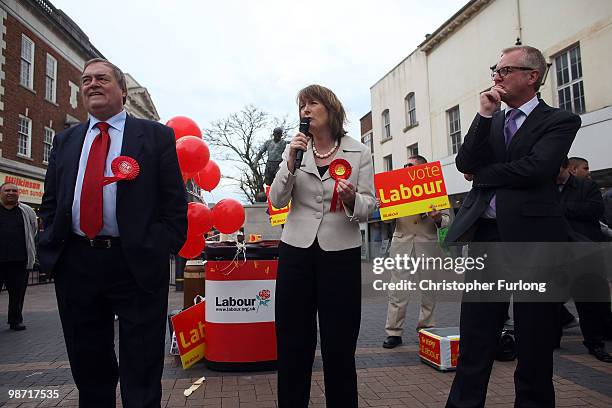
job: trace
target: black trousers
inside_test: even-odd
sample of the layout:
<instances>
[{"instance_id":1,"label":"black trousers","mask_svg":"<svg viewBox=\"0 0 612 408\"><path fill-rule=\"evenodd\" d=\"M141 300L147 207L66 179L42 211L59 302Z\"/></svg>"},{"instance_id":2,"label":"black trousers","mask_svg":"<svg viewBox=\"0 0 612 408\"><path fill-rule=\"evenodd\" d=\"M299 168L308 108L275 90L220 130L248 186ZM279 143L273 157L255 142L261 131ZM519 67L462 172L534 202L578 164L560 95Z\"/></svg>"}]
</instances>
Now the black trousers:
<instances>
[{"instance_id":1,"label":"black trousers","mask_svg":"<svg viewBox=\"0 0 612 408\"><path fill-rule=\"evenodd\" d=\"M9 299L8 316L7 323L11 325L22 323L23 319L22 313L27 285L28 275L26 268L27 261L18 261L16 262L0 262L0 292L4 285L8 291Z\"/></svg>"},{"instance_id":2,"label":"black trousers","mask_svg":"<svg viewBox=\"0 0 612 408\"><path fill-rule=\"evenodd\" d=\"M162 394L161 379L163 368L167 308L168 286L164 285L154 293L145 292L136 283L128 268L121 249L118 245L108 249L91 248L87 242L72 239L66 246L56 266L55 281L56 295L69 359L74 380L79 392L79 407L116 407L116 389L119 377L121 381L121 394L123 406L127 408L138 407L159 408ZM117 360L114 341L114 314L119 316L119 343L120 365Z\"/></svg>"},{"instance_id":3,"label":"black trousers","mask_svg":"<svg viewBox=\"0 0 612 408\"><path fill-rule=\"evenodd\" d=\"M554 407L555 401L554 389L552 381L553 369L553 348L559 315L559 303L515 302L513 304L514 324L518 363L514 375L516 407ZM509 306L509 302L465 302L465 296L461 306L459 358L457 369L447 402L446 407L453 408L484 407L486 398L488 384L497 346ZM496 223L492 221L479 221L478 228L475 233L474 242L499 242L500 238Z\"/></svg>"},{"instance_id":4,"label":"black trousers","mask_svg":"<svg viewBox=\"0 0 612 408\"><path fill-rule=\"evenodd\" d=\"M310 393L312 368L317 341L317 313L319 322L324 375L326 404L328 408L340 407L345 408L357 407L357 380L355 362L355 353L361 318L361 271L359 247L340 251L323 251L316 241L309 249L297 248L281 242L279 249L279 261L276 288L276 324L278 367L278 408L295 408L308 407Z\"/></svg>"}]
</instances>

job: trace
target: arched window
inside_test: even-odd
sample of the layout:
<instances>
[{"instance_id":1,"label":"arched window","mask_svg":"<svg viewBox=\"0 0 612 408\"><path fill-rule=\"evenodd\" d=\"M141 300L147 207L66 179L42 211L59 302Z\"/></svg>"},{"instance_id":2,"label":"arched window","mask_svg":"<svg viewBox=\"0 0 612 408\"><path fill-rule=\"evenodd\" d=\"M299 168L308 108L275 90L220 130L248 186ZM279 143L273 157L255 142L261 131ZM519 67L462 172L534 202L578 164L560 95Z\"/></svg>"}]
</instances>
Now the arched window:
<instances>
[{"instance_id":1,"label":"arched window","mask_svg":"<svg viewBox=\"0 0 612 408\"><path fill-rule=\"evenodd\" d=\"M390 117L389 110L387 109L382 112L382 117L383 131L382 136L383 134L382 140L385 140L391 138L390 125Z\"/></svg>"},{"instance_id":2,"label":"arched window","mask_svg":"<svg viewBox=\"0 0 612 408\"><path fill-rule=\"evenodd\" d=\"M414 92L410 92L405 98L406 125L406 127L411 127L417 125L416 116L416 111L415 96Z\"/></svg>"}]
</instances>

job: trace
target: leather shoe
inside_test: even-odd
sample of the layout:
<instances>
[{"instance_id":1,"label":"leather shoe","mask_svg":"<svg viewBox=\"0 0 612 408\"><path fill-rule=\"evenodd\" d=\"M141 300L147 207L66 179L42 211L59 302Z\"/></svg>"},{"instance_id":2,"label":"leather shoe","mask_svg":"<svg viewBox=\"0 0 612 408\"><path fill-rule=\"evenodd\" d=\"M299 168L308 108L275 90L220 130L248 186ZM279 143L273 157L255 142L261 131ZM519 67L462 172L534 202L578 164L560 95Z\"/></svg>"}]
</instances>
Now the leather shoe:
<instances>
[{"instance_id":1,"label":"leather shoe","mask_svg":"<svg viewBox=\"0 0 612 408\"><path fill-rule=\"evenodd\" d=\"M588 349L590 354L594 356L599 360L603 362L610 363L612 363L612 356L606 351L604 347L592 347Z\"/></svg>"},{"instance_id":2,"label":"leather shoe","mask_svg":"<svg viewBox=\"0 0 612 408\"><path fill-rule=\"evenodd\" d=\"M26 329L26 326L21 323L16 323L18 324L12 324L10 325L10 329L16 331L21 331Z\"/></svg>"},{"instance_id":3,"label":"leather shoe","mask_svg":"<svg viewBox=\"0 0 612 408\"><path fill-rule=\"evenodd\" d=\"M402 340L401 336L388 336L386 340L383 343L383 348L390 349L394 348L402 344Z\"/></svg>"}]
</instances>

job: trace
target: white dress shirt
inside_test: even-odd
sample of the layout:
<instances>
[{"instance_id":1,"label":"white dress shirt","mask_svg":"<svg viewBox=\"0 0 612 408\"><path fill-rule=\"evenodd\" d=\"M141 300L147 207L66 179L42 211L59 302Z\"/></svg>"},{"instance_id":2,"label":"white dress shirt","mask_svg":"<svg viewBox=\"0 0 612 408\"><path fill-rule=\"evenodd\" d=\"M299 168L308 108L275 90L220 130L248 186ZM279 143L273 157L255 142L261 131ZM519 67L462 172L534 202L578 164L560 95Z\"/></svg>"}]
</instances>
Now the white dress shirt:
<instances>
[{"instance_id":1,"label":"white dress shirt","mask_svg":"<svg viewBox=\"0 0 612 408\"><path fill-rule=\"evenodd\" d=\"M80 157L77 177L75 186L74 197L72 208L72 229L74 233L85 236L80 227L80 202L83 179L87 165L90 148L95 138L101 131L95 125L99 122L103 122L89 114L89 124L83 145ZM125 123L127 115L125 111L122 111L104 122L109 124L110 145L105 166L104 176L108 177L113 175L111 167L112 161L121 154ZM116 216L116 204L117 182L103 186L103 225L101 230L98 235L112 236L119 237L119 231Z\"/></svg>"},{"instance_id":2,"label":"white dress shirt","mask_svg":"<svg viewBox=\"0 0 612 408\"><path fill-rule=\"evenodd\" d=\"M517 127L517 132L525 121L526 119L539 103L537 95L530 100L518 108L516 108L523 113L514 119ZM490 204L484 211L482 215L483 218L487 218L496 219L496 209ZM504 118L508 117L508 114L514 109L510 108L510 109L507 108L504 113ZM496 198L494 194L491 200L492 201ZM502 133L501 137L505 137Z\"/></svg>"}]
</instances>

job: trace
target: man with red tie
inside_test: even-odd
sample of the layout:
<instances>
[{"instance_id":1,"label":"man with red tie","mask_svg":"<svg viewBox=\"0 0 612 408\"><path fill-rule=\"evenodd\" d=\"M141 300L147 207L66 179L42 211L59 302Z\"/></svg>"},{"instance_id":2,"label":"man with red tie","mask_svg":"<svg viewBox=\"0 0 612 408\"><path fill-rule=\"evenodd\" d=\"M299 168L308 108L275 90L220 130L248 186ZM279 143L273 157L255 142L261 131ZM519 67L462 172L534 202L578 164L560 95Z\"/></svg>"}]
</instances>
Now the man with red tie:
<instances>
[{"instance_id":1,"label":"man with red tie","mask_svg":"<svg viewBox=\"0 0 612 408\"><path fill-rule=\"evenodd\" d=\"M125 78L121 70L103 58L87 61L82 74L81 94L89 115L88 121L57 134L54 140L45 181L45 191L40 212L43 222L39 253L41 268L54 276L59 311L73 376L79 392L79 404L83 407L114 407L117 382L120 378L122 399L124 407L160 407L163 366L169 273L169 253L178 251L185 239L187 227L187 211L186 194L177 159L173 130L159 123L130 117L123 108L127 94ZM119 317L120 365L115 354L114 335L114 314ZM118 167L131 169L123 180L113 182L112 177L118 175Z\"/></svg>"}]
</instances>

